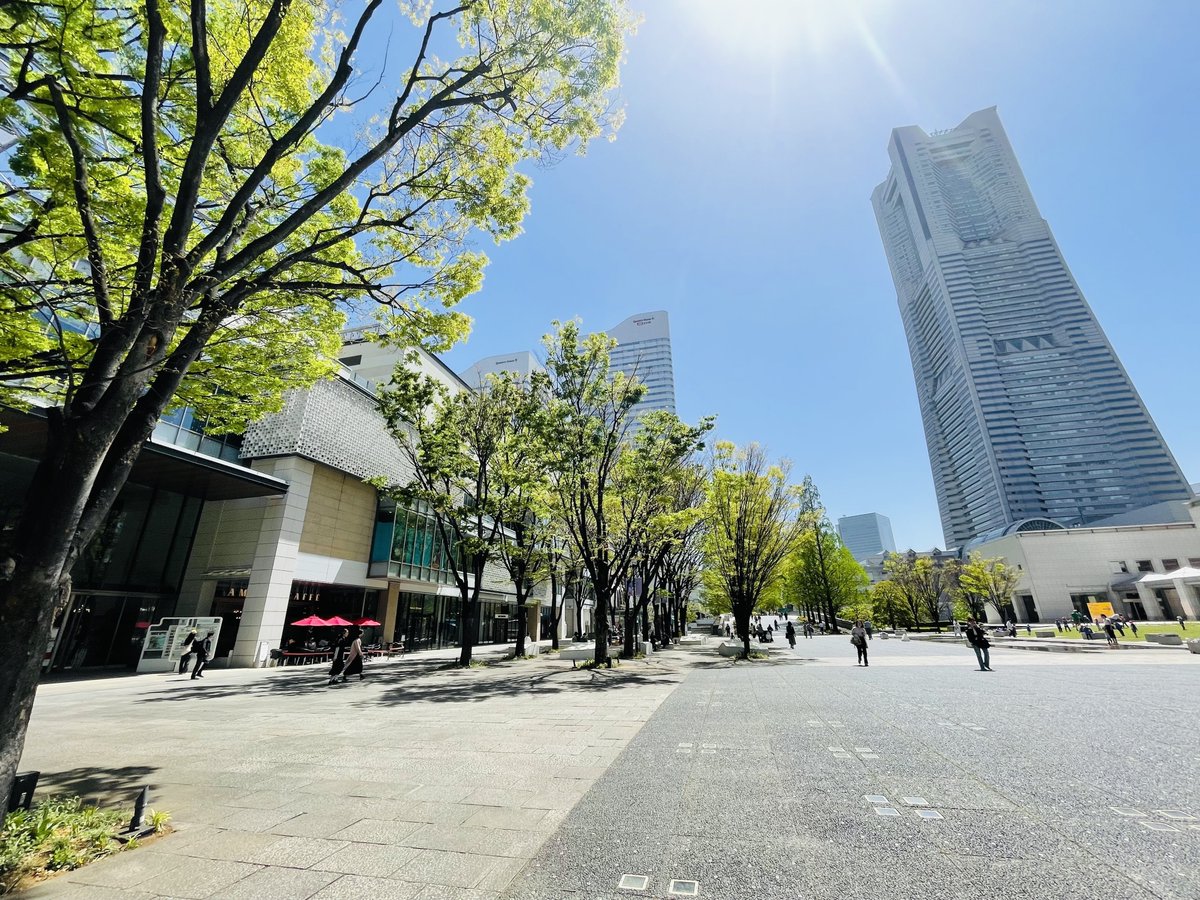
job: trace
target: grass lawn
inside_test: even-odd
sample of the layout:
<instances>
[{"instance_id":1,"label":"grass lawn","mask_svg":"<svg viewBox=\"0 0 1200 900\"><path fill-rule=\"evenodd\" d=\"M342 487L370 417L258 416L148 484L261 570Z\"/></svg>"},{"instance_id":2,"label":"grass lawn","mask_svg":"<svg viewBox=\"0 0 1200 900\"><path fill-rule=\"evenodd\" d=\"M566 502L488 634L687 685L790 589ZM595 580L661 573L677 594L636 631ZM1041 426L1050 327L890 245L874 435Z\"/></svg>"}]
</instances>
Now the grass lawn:
<instances>
[{"instance_id":1,"label":"grass lawn","mask_svg":"<svg viewBox=\"0 0 1200 900\"><path fill-rule=\"evenodd\" d=\"M1138 622L1138 636L1134 637L1131 629L1127 625L1124 638L1117 632L1118 642L1143 641L1146 633L1166 633L1179 635L1183 639L1200 638L1200 623L1188 622L1182 630L1177 623L1162 622L1144 623ZM1054 632L1054 639L1084 639L1082 634L1077 631ZM1094 626L1093 640L1105 641L1104 632ZM1017 637L1025 638L1037 636L1026 633L1023 625L1018 624ZM1039 629L1054 628L1053 623L1032 626L1035 630Z\"/></svg>"}]
</instances>

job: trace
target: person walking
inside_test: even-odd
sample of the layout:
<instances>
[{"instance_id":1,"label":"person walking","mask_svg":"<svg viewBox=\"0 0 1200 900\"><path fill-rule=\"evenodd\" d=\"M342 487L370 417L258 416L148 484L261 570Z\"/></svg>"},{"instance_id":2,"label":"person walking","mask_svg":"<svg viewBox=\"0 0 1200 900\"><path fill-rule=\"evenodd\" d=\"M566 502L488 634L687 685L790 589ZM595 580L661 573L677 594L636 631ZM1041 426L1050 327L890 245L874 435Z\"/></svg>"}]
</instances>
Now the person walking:
<instances>
[{"instance_id":1,"label":"person walking","mask_svg":"<svg viewBox=\"0 0 1200 900\"><path fill-rule=\"evenodd\" d=\"M191 679L202 678L204 669L212 651L212 642L213 632L209 631L204 639L198 638L192 641L190 650L196 657L196 661L191 675Z\"/></svg>"},{"instance_id":2,"label":"person walking","mask_svg":"<svg viewBox=\"0 0 1200 900\"><path fill-rule=\"evenodd\" d=\"M867 633L862 621L857 620L851 630L851 642L855 647L857 651L857 665L868 666L867 641Z\"/></svg>"},{"instance_id":3,"label":"person walking","mask_svg":"<svg viewBox=\"0 0 1200 900\"><path fill-rule=\"evenodd\" d=\"M873 624L870 620L866 620L863 624L865 629L868 640L871 640L873 637Z\"/></svg>"},{"instance_id":4,"label":"person walking","mask_svg":"<svg viewBox=\"0 0 1200 900\"><path fill-rule=\"evenodd\" d=\"M1107 645L1111 648L1118 648L1118 643L1115 626L1112 618L1104 620L1103 629L1107 639Z\"/></svg>"},{"instance_id":5,"label":"person walking","mask_svg":"<svg viewBox=\"0 0 1200 900\"><path fill-rule=\"evenodd\" d=\"M987 637L986 630L971 616L967 621L967 626L965 630L966 638L969 644L974 650L979 663L980 671L993 671L990 666L990 642Z\"/></svg>"},{"instance_id":6,"label":"person walking","mask_svg":"<svg viewBox=\"0 0 1200 900\"><path fill-rule=\"evenodd\" d=\"M803 632L806 639L812 639L813 637L814 629L811 621L805 621L803 625Z\"/></svg>"},{"instance_id":7,"label":"person walking","mask_svg":"<svg viewBox=\"0 0 1200 900\"><path fill-rule=\"evenodd\" d=\"M1176 619L1182 631L1186 629L1185 620L1184 615L1177 615Z\"/></svg>"},{"instance_id":8,"label":"person walking","mask_svg":"<svg viewBox=\"0 0 1200 900\"><path fill-rule=\"evenodd\" d=\"M795 629L792 623L788 621L785 631L786 637L791 649L795 650L796 642L796 636Z\"/></svg>"},{"instance_id":9,"label":"person walking","mask_svg":"<svg viewBox=\"0 0 1200 900\"><path fill-rule=\"evenodd\" d=\"M339 630L335 641L333 651L334 655L329 674L329 679L328 684L333 685L337 680L338 676L342 674L345 667L345 657L348 645L348 631L344 628Z\"/></svg>"},{"instance_id":10,"label":"person walking","mask_svg":"<svg viewBox=\"0 0 1200 900\"><path fill-rule=\"evenodd\" d=\"M1136 622L1132 620L1128 620L1128 624L1132 632L1134 637L1136 638L1138 634L1138 630Z\"/></svg>"},{"instance_id":11,"label":"person walking","mask_svg":"<svg viewBox=\"0 0 1200 900\"><path fill-rule=\"evenodd\" d=\"M360 681L363 679L364 653L361 638L361 628L356 627L349 633L350 641L346 656L345 668L341 678L341 682L346 682L349 675L357 674Z\"/></svg>"},{"instance_id":12,"label":"person walking","mask_svg":"<svg viewBox=\"0 0 1200 900\"><path fill-rule=\"evenodd\" d=\"M193 627L181 645L185 651L181 657L178 672L180 674L187 674L188 668L193 652L192 647L198 636L197 630Z\"/></svg>"}]
</instances>

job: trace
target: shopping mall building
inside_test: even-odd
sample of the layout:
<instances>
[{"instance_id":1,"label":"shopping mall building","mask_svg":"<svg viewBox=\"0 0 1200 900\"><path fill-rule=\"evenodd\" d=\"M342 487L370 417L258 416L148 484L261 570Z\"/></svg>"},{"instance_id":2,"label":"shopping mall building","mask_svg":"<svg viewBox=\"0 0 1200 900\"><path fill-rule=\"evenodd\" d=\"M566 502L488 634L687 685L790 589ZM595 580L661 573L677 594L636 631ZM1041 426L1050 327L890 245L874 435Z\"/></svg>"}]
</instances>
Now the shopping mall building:
<instances>
[{"instance_id":1,"label":"shopping mall building","mask_svg":"<svg viewBox=\"0 0 1200 900\"><path fill-rule=\"evenodd\" d=\"M429 512L397 505L365 481L381 475L395 484L409 481L409 466L377 409L374 384L387 380L398 354L365 339L361 330L347 333L338 376L287 396L282 410L251 425L243 436L214 438L184 409L164 418L142 455L105 525L74 570L72 598L58 616L45 667L51 671L135 668L148 625L170 616L219 616L223 619L215 656L233 666L251 666L293 638L303 643L310 633L288 624L308 616L376 619L381 625L367 633L370 641L401 642L411 651L460 644L460 602ZM482 588L477 644L513 642L523 626L533 640L550 636L549 590L543 584L525 609L517 609L512 583L501 565L489 565ZM8 430L0 435L0 522L11 526L45 441L45 417L37 412L3 411ZM435 356L422 354L421 368L454 391L471 389ZM559 628L563 635L590 631L590 608L575 622L574 603L567 602Z\"/></svg>"}]
</instances>

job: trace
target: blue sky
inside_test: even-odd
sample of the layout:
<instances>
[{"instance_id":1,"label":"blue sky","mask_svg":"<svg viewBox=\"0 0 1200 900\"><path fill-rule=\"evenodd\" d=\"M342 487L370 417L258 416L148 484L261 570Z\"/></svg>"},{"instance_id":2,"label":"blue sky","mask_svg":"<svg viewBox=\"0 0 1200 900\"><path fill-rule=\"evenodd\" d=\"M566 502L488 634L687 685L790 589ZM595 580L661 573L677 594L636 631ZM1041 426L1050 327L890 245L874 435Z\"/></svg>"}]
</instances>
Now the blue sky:
<instances>
[{"instance_id":1,"label":"blue sky","mask_svg":"<svg viewBox=\"0 0 1200 900\"><path fill-rule=\"evenodd\" d=\"M716 412L720 438L761 442L816 479L832 517L875 510L889 516L899 545L925 548L943 543L903 330L868 196L887 171L886 142L893 126L951 127L974 110L996 104L1038 202L1086 295L1190 480L1200 480L1195 293L1198 112L1200 4L1189 2L908 2L877 0L640 0L644 23L631 42L621 95L628 117L616 143L596 143L586 155L534 173L533 208L520 239L486 251L492 258L483 290L462 305L476 322L472 338L446 356L457 369L490 354L535 347L552 319L579 316L590 329L611 327L631 313L662 308L670 312L679 410L686 419Z\"/></svg>"}]
</instances>

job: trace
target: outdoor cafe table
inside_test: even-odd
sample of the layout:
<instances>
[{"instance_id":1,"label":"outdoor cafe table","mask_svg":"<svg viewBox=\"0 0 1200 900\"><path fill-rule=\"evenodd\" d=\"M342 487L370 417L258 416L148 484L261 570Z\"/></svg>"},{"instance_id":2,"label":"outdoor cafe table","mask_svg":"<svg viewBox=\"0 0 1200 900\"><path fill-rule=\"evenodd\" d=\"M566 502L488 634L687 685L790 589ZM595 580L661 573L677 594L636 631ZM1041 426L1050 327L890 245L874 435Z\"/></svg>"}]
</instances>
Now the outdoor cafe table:
<instances>
[{"instance_id":1,"label":"outdoor cafe table","mask_svg":"<svg viewBox=\"0 0 1200 900\"><path fill-rule=\"evenodd\" d=\"M282 655L285 665L294 664L308 664L328 661L333 658L333 650L322 650L320 651L283 651Z\"/></svg>"}]
</instances>

